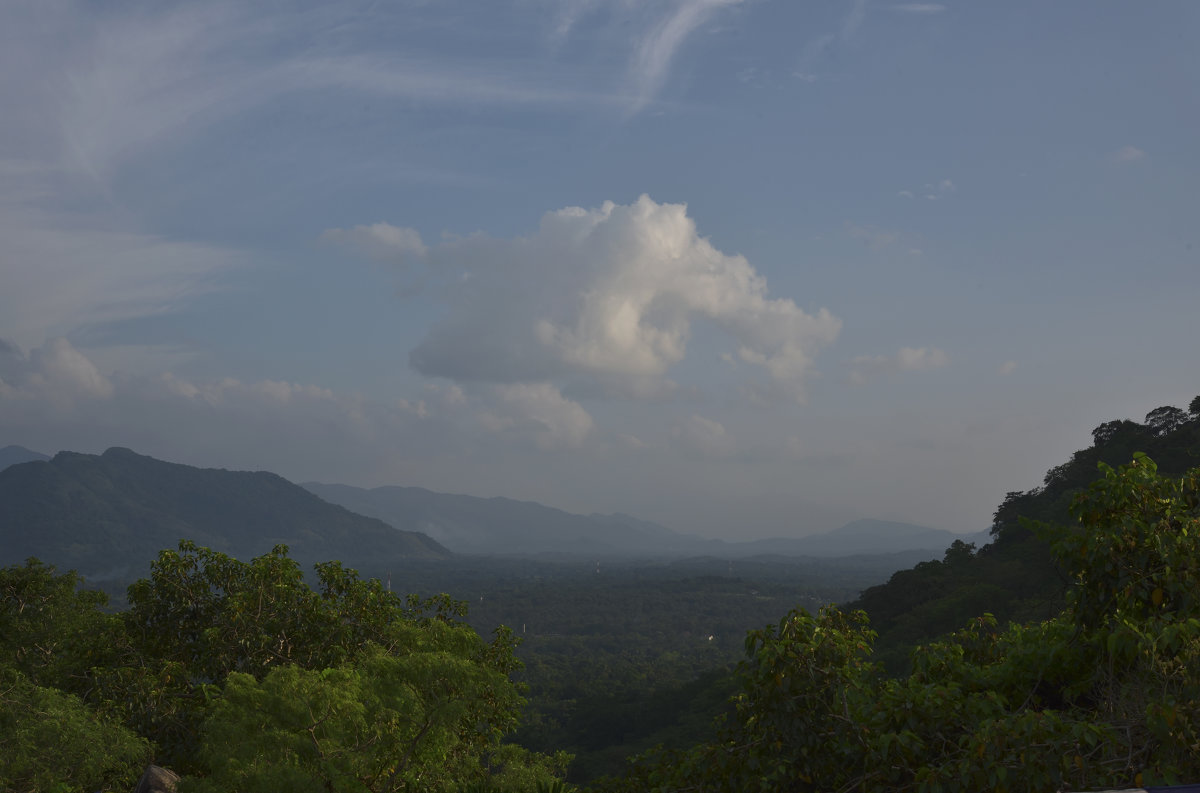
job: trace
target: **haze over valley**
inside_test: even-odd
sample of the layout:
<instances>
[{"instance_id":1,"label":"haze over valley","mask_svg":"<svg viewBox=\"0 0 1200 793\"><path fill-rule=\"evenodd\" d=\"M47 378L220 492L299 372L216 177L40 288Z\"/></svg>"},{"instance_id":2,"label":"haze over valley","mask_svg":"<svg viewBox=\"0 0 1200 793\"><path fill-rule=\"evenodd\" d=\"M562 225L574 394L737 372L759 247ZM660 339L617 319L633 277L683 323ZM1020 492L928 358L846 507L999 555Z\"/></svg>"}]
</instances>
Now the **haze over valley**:
<instances>
[{"instance_id":1,"label":"haze over valley","mask_svg":"<svg viewBox=\"0 0 1200 793\"><path fill-rule=\"evenodd\" d=\"M286 0L280 3L8 0L0 11L0 792L125 793L178 773L180 792L593 793L1128 790L1200 780L1200 515L1200 145L1200 3L847 0Z\"/></svg>"}]
</instances>

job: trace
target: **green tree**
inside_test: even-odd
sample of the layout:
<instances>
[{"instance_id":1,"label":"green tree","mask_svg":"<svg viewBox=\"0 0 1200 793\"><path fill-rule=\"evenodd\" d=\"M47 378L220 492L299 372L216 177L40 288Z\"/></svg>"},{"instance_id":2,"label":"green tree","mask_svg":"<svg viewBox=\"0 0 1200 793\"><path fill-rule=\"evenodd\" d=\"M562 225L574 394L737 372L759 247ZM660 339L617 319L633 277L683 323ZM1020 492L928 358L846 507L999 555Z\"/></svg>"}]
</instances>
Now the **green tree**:
<instances>
[{"instance_id":1,"label":"green tree","mask_svg":"<svg viewBox=\"0 0 1200 793\"><path fill-rule=\"evenodd\" d=\"M1200 778L1200 618L1195 541L1200 529L1200 468L1177 478L1161 477L1148 457L1140 455L1119 470L1101 466L1102 477L1074 500L1072 526L1039 526L1074 581L1064 614L1045 622L999 628L995 619L985 615L949 637L916 650L908 678L887 678L870 658L874 638L863 615L827 610L814 617L799 611L789 614L779 625L750 634L735 713L719 740L684 753L652 755L636 763L626 788L662 791L800 791L813 790L942 791L983 789L1017 791L1134 786Z\"/></svg>"},{"instance_id":2,"label":"green tree","mask_svg":"<svg viewBox=\"0 0 1200 793\"><path fill-rule=\"evenodd\" d=\"M335 562L316 565L317 589L309 586L284 546L246 563L184 541L178 551L162 551L149 576L130 588L119 664L98 674L97 688L105 705L158 744L160 759L183 773L217 780L193 784L272 789L304 789L310 782L324 789L369 790L430 789L474 776L495 780L521 772L536 779L554 779L550 760L500 751L501 739L516 728L524 699L510 676L519 668L512 632L502 628L487 642L462 620L466 606L443 595L430 598L401 597ZM510 758L492 769L492 758Z\"/></svg>"},{"instance_id":3,"label":"green tree","mask_svg":"<svg viewBox=\"0 0 1200 793\"><path fill-rule=\"evenodd\" d=\"M77 793L131 789L149 760L150 748L145 740L99 715L74 695L51 688L36 685L20 672L12 668L0 670L0 790L4 793L27 793L32 790L47 793Z\"/></svg>"},{"instance_id":4,"label":"green tree","mask_svg":"<svg viewBox=\"0 0 1200 793\"><path fill-rule=\"evenodd\" d=\"M1145 419L1145 423L1156 435L1163 436L1175 431L1186 423L1189 419L1188 413L1173 406L1162 406L1149 412Z\"/></svg>"},{"instance_id":5,"label":"green tree","mask_svg":"<svg viewBox=\"0 0 1200 793\"><path fill-rule=\"evenodd\" d=\"M120 629L115 618L101 611L108 599L102 592L81 589L82 580L75 571L59 574L54 567L32 558L23 565L0 569L0 667L10 667L18 670L38 684L80 692L88 687L89 668L104 662L113 639L113 631Z\"/></svg>"},{"instance_id":6,"label":"green tree","mask_svg":"<svg viewBox=\"0 0 1200 793\"><path fill-rule=\"evenodd\" d=\"M231 674L203 729L202 761L205 773L180 788L184 791L349 791L451 791L498 774L490 789L503 790L502 779L515 776L525 782L550 781L563 770L511 747L504 750L499 742L506 728L490 719L499 690L514 700L517 696L503 675L463 657L461 645L469 640L460 626L442 625L430 635L415 637L412 648L400 657L377 650L363 654L353 665L317 671L287 665L273 670L261 681L242 673Z\"/></svg>"}]
</instances>

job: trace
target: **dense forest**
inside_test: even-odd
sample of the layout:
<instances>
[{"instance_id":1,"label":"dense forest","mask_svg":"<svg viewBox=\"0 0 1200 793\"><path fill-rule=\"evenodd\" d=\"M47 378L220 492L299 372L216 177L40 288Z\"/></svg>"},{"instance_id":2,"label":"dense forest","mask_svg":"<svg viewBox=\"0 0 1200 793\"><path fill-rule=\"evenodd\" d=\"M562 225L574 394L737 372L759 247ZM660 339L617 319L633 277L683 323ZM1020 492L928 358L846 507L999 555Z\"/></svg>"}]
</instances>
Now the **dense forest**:
<instances>
[{"instance_id":1,"label":"dense forest","mask_svg":"<svg viewBox=\"0 0 1200 793\"><path fill-rule=\"evenodd\" d=\"M4 790L128 790L151 759L184 774L179 790L500 791L565 789L566 777L597 790L1038 790L1136 786L1200 779L1200 572L1195 565L1200 513L1200 401L1199 397L1186 410L1159 407L1142 422L1110 422L1095 429L1092 445L1047 474L1042 488L1008 495L995 514L991 543L981 549L956 542L940 561L921 562L855 597L854 574L820 588L799 585L800 571L778 562L712 562L669 570L565 571L557 581L531 567L528 580L463 574L462 600L427 592L417 565L398 571L395 583L418 594L403 596L334 562L319 564L310 579L282 547L247 562L186 542L161 554L115 612L76 576L34 561L0 570L1 783ZM587 763L581 774L564 748ZM626 767L619 755L642 753Z\"/></svg>"}]
</instances>

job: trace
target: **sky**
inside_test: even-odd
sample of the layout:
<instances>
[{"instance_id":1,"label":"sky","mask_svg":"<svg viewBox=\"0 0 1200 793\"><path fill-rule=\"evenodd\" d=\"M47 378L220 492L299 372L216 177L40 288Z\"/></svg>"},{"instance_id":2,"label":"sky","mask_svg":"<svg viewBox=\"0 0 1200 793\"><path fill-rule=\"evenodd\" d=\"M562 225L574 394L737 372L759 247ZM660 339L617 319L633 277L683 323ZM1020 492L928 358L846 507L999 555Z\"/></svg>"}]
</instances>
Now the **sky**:
<instances>
[{"instance_id":1,"label":"sky","mask_svg":"<svg viewBox=\"0 0 1200 793\"><path fill-rule=\"evenodd\" d=\"M986 528L1006 492L1039 486L1045 471L1090 444L1093 426L1170 404L1185 408L1200 388L1200 2L909 2L873 0L549 0L203 3L10 0L0 9L0 445L97 453L112 445L191 465L274 471L294 481L420 486L444 492L529 499L576 512L624 512L696 535L732 538L802 536L860 518L896 519L965 533Z\"/></svg>"}]
</instances>

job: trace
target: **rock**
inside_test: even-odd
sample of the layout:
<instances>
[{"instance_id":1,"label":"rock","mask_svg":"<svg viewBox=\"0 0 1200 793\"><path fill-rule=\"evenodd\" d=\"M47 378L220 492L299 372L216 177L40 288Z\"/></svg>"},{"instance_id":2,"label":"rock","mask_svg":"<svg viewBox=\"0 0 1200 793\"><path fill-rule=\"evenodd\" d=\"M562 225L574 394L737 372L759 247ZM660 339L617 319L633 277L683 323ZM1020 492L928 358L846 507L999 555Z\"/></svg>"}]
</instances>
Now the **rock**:
<instances>
[{"instance_id":1,"label":"rock","mask_svg":"<svg viewBox=\"0 0 1200 793\"><path fill-rule=\"evenodd\" d=\"M149 765L132 793L176 793L176 784L180 777L172 771L155 765Z\"/></svg>"}]
</instances>

